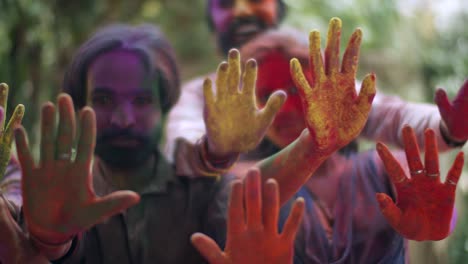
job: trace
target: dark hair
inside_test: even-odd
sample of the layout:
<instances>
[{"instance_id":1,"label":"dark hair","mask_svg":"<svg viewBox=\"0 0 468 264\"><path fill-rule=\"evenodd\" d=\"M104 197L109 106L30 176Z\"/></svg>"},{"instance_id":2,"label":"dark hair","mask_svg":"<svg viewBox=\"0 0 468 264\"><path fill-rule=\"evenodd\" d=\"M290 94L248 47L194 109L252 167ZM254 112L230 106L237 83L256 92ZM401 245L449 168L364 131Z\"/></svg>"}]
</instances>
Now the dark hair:
<instances>
[{"instance_id":1,"label":"dark hair","mask_svg":"<svg viewBox=\"0 0 468 264\"><path fill-rule=\"evenodd\" d=\"M160 85L159 94L161 107L163 114L167 113L170 109L178 100L180 93L180 79L173 48L160 30L153 25L145 24L137 26L133 26L122 24L115 24L103 28L99 30L78 49L74 56L70 65L65 74L62 87L63 91L69 94L72 98L76 108L80 109L86 105L88 96L87 91L87 75L90 64L101 54L116 49L122 49L134 51L141 57L143 63L147 68L151 76L155 76Z\"/></svg>"},{"instance_id":2,"label":"dark hair","mask_svg":"<svg viewBox=\"0 0 468 264\"><path fill-rule=\"evenodd\" d=\"M210 12L211 4L213 0L207 0L206 4L205 13L206 20L210 30L213 31L214 31L214 24L213 19ZM284 18L286 14L287 10L287 8L283 0L277 0L278 7L277 10L277 14L278 22L281 22Z\"/></svg>"},{"instance_id":3,"label":"dark hair","mask_svg":"<svg viewBox=\"0 0 468 264\"><path fill-rule=\"evenodd\" d=\"M309 57L308 40L303 33L291 28L284 28L278 29L270 29L257 35L241 47L239 49L242 56L242 66L248 59L253 58L257 61L260 66L265 56L275 51L279 51L289 60L293 58L297 58L303 66L307 66L309 62Z\"/></svg>"}]
</instances>

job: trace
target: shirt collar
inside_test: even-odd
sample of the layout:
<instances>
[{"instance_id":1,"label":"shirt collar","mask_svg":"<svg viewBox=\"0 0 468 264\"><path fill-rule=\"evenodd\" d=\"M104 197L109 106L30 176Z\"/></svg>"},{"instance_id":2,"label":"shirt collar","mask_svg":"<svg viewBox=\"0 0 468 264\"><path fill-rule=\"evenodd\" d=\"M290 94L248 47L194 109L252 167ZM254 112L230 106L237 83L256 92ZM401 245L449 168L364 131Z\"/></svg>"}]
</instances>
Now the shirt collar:
<instances>
[{"instance_id":1,"label":"shirt collar","mask_svg":"<svg viewBox=\"0 0 468 264\"><path fill-rule=\"evenodd\" d=\"M175 175L173 166L169 163L161 153L157 152L153 155L153 158L158 159L155 163L153 170L153 176L139 193L140 195L151 194L155 194L166 193L168 190L168 184L174 180ZM100 196L103 196L119 190L116 186L112 183L110 175L103 175L104 172L100 166L103 161L96 156L95 155L93 165L93 181L95 193Z\"/></svg>"}]
</instances>

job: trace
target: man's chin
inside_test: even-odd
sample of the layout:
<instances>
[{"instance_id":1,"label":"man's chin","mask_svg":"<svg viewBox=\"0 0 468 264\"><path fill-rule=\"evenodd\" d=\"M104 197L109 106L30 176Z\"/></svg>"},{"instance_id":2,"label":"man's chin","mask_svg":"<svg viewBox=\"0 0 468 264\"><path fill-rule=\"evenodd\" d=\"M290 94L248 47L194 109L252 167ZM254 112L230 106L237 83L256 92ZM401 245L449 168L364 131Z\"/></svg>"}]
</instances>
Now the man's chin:
<instances>
[{"instance_id":1,"label":"man's chin","mask_svg":"<svg viewBox=\"0 0 468 264\"><path fill-rule=\"evenodd\" d=\"M115 168L122 169L131 169L136 168L143 165L151 156L153 152L148 146L134 147L117 147L111 146L101 147L97 146L95 151L97 156L104 162L108 165Z\"/></svg>"},{"instance_id":2,"label":"man's chin","mask_svg":"<svg viewBox=\"0 0 468 264\"><path fill-rule=\"evenodd\" d=\"M235 45L233 46L240 47L242 46L258 35L258 32L256 33L245 34L235 35L233 38L232 43Z\"/></svg>"},{"instance_id":3,"label":"man's chin","mask_svg":"<svg viewBox=\"0 0 468 264\"><path fill-rule=\"evenodd\" d=\"M248 34L234 35L230 37L224 36L219 36L218 42L224 53L227 54L230 49L235 48L239 49L245 44L259 34L257 33L255 34Z\"/></svg>"}]
</instances>

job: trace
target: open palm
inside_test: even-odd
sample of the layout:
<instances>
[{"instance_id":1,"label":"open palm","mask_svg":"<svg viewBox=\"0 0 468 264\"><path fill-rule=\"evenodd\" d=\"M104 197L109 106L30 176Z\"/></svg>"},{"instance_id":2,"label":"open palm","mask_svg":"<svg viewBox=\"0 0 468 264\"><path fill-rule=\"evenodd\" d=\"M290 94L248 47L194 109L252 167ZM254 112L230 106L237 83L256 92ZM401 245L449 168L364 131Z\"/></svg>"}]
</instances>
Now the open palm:
<instances>
[{"instance_id":1,"label":"open palm","mask_svg":"<svg viewBox=\"0 0 468 264\"><path fill-rule=\"evenodd\" d=\"M23 128L18 129L16 135L17 148L23 174L22 186L24 205L23 209L29 232L39 240L51 244L59 244L70 240L74 235L111 216L133 205L139 201L139 196L135 193L128 191L118 191L102 198L95 195L92 185L91 162L94 150L96 129L95 118L93 110L86 107L81 113L81 134L78 140L76 159L71 159L72 146L76 131L72 99L67 95L61 95L58 100L59 116L60 116L57 135L55 138L55 106L51 103L45 104L42 110L41 131L41 157L39 165L35 165L28 146L25 132Z\"/></svg>"},{"instance_id":2,"label":"open palm","mask_svg":"<svg viewBox=\"0 0 468 264\"><path fill-rule=\"evenodd\" d=\"M211 264L235 264L239 263L248 264L281 264L292 263L294 250L294 240L301 221L305 202L300 198L295 202L285 225L282 233L278 233L279 198L278 185L272 178L263 185L263 196L261 185L260 173L256 170L250 170L247 175L243 184L240 180L233 182L229 206L226 248L223 252L213 240L205 235L197 233L192 236L192 243Z\"/></svg>"},{"instance_id":3,"label":"open palm","mask_svg":"<svg viewBox=\"0 0 468 264\"><path fill-rule=\"evenodd\" d=\"M405 150L411 177L408 177L401 166L384 144L378 143L377 150L396 189L397 195L396 205L389 196L379 192L377 196L382 212L393 228L406 238L414 240L441 240L448 236L454 207L456 185L461 174L464 160L462 151L458 154L454 163L448 174L445 183L440 182L440 177L437 146L434 132L428 128L425 133L425 165L421 163L419 149L414 132L411 127L407 126L402 129L405 146Z\"/></svg>"},{"instance_id":4,"label":"open palm","mask_svg":"<svg viewBox=\"0 0 468 264\"><path fill-rule=\"evenodd\" d=\"M231 153L241 153L254 149L263 138L276 113L280 108L286 99L286 95L284 91L279 91L271 95L265 107L261 110L257 108L255 96L255 85L257 74L257 66L255 60L250 60L246 63L242 86L240 90L240 55L238 51L234 49L229 52L228 61L220 64L217 71L216 84L216 95L213 94L211 81L208 77L204 83L204 92L205 102L204 115L209 146L212 151L219 155Z\"/></svg>"},{"instance_id":5,"label":"open palm","mask_svg":"<svg viewBox=\"0 0 468 264\"><path fill-rule=\"evenodd\" d=\"M344 54L341 69L339 56L341 29L341 20L337 18L332 18L329 25L327 44L323 61L320 46L320 32L312 31L309 38L310 65L311 81L307 80L297 59L291 59L291 74L296 85L299 89L305 113L307 126L319 150L328 152L333 151L346 145L352 140L359 135L367 120L373 98L375 94L375 75L371 74L365 77L358 97L355 86L355 78L362 35L361 30L357 29L352 35Z\"/></svg>"}]
</instances>

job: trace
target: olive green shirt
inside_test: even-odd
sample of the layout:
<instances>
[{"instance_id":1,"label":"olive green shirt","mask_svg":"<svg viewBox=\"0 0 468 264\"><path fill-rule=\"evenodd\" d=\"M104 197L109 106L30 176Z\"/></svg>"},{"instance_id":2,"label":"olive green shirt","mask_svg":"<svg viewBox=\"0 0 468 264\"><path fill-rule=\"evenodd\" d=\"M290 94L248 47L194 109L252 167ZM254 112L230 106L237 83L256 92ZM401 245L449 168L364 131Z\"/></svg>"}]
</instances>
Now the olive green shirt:
<instances>
[{"instance_id":1,"label":"olive green shirt","mask_svg":"<svg viewBox=\"0 0 468 264\"><path fill-rule=\"evenodd\" d=\"M165 263L172 264L207 263L190 243L190 236L196 232L202 232L210 236L223 248L226 230L225 226L229 178L203 177L192 178L175 175L174 168L159 154L160 158L154 171L154 177L140 193L141 199L138 204L98 225L85 232L73 240L72 247L64 257L54 263L131 264L150 264ZM104 177L96 169L98 159L93 166L94 187L97 195L102 196L117 190L106 182Z\"/></svg>"}]
</instances>

